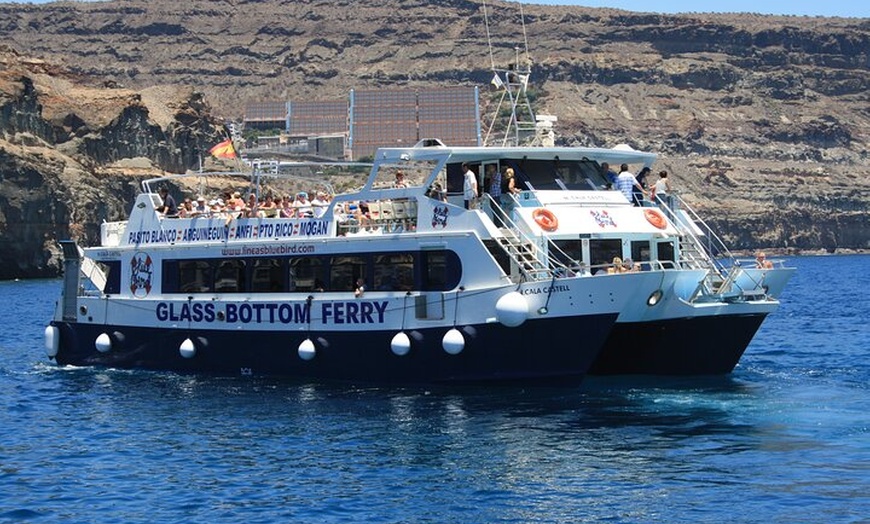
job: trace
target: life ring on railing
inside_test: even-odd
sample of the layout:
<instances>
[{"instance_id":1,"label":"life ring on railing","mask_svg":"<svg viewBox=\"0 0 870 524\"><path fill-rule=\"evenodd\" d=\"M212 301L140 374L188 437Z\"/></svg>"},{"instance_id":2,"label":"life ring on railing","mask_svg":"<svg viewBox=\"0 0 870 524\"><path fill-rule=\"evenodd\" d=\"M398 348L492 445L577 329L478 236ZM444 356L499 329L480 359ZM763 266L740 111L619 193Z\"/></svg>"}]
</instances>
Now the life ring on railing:
<instances>
[{"instance_id":1,"label":"life ring on railing","mask_svg":"<svg viewBox=\"0 0 870 524\"><path fill-rule=\"evenodd\" d=\"M663 215L658 211L651 209L644 209L644 215L648 222L655 227L659 229L664 229L667 227L667 223Z\"/></svg>"},{"instance_id":2,"label":"life ring on railing","mask_svg":"<svg viewBox=\"0 0 870 524\"><path fill-rule=\"evenodd\" d=\"M544 230L548 232L552 232L558 230L558 220L554 214L554 213L547 209L543 208L538 208L533 211L532 216L537 224Z\"/></svg>"}]
</instances>

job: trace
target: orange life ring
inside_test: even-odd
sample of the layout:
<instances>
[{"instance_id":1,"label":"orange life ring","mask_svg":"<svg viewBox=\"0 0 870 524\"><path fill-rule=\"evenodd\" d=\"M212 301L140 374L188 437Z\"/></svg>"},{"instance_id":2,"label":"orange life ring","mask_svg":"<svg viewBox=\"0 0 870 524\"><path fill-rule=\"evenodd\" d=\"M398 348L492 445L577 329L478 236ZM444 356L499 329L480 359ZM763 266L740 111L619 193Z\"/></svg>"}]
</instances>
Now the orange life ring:
<instances>
[{"instance_id":1,"label":"orange life ring","mask_svg":"<svg viewBox=\"0 0 870 524\"><path fill-rule=\"evenodd\" d=\"M648 222L652 225L659 229L664 229L667 227L667 223L663 215L658 211L651 209L644 209L644 215Z\"/></svg>"},{"instance_id":2,"label":"orange life ring","mask_svg":"<svg viewBox=\"0 0 870 524\"><path fill-rule=\"evenodd\" d=\"M533 211L532 216L537 224L544 230L548 232L552 232L558 230L558 220L554 214L550 210L543 208L538 208Z\"/></svg>"}]
</instances>

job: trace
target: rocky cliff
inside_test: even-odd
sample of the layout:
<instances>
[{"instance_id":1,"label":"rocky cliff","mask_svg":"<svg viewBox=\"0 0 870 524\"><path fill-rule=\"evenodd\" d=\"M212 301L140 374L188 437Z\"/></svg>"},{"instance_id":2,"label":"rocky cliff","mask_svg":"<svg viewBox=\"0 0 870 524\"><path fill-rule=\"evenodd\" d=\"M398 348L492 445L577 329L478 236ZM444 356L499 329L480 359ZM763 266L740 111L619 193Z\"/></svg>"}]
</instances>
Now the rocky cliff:
<instances>
[{"instance_id":1,"label":"rocky cliff","mask_svg":"<svg viewBox=\"0 0 870 524\"><path fill-rule=\"evenodd\" d=\"M57 275L59 270L58 239L75 238L86 244L98 243L100 222L124 218L142 179L165 171L180 172L195 164L198 155L219 139L221 126L215 125L201 94L188 90L154 88L141 91L89 85L78 82L67 73L43 61L23 57L7 49L0 48L0 208L0 279Z\"/></svg>"},{"instance_id":2,"label":"rocky cliff","mask_svg":"<svg viewBox=\"0 0 870 524\"><path fill-rule=\"evenodd\" d=\"M488 25L480 0L391 0L375 3L316 0L188 1L180 4L166 0L102 2L0 5L0 38L25 56L40 56L79 81L108 85L97 107L115 107L97 122L71 100L39 118L32 104L52 105L20 80L8 80L0 113L8 143L3 163L27 171L7 150L38 142L60 154L73 152L88 176L99 177L93 168L131 156L145 156L165 170L187 165L203 144L186 115L204 116L202 97L168 95L201 91L222 117L239 117L246 102L265 99L346 97L349 88L480 85L488 103L491 40L493 61L501 66L513 61L527 39L533 66L536 111L558 115L561 143L606 146L622 143L662 153L656 169L669 169L675 183L735 248L861 249L870 247L870 171L867 151L870 135L870 20L725 14L662 15L588 8L487 1ZM146 97L157 86L167 86L159 100L185 100L166 110L170 121L158 121ZM30 167L38 174L45 170L38 161ZM24 109L4 109L13 102Z\"/></svg>"}]
</instances>

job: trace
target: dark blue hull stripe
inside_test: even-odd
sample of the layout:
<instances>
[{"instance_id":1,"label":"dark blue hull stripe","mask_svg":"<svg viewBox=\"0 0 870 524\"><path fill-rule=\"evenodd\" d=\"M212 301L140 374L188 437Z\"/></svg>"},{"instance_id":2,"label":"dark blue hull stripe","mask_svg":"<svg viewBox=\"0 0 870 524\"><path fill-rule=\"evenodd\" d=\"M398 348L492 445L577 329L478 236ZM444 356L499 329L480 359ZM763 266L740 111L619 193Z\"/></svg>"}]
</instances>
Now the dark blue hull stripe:
<instances>
[{"instance_id":1,"label":"dark blue hull stripe","mask_svg":"<svg viewBox=\"0 0 870 524\"><path fill-rule=\"evenodd\" d=\"M710 375L731 373L768 313L748 315L723 315L678 319L654 322L620 323L615 324L602 351L588 373L595 375L636 374L669 375Z\"/></svg>"},{"instance_id":2,"label":"dark blue hull stripe","mask_svg":"<svg viewBox=\"0 0 870 524\"><path fill-rule=\"evenodd\" d=\"M425 383L539 380L580 381L600 350L616 318L616 314L563 318L541 318L528 321L515 329L496 324L457 326L464 333L465 347L459 355L450 355L442 349L442 338L449 328L441 327L407 331L412 343L408 355L396 356L389 347L395 331L312 332L310 336L316 348L316 356L308 362L300 358L296 350L307 335L301 332L196 330L110 326L54 322L60 330L60 349L56 358L58 364L225 374L277 375L325 379L370 381L392 383ZM187 337L195 342L197 352L193 358L182 358L178 348ZM112 350L100 354L93 343L102 332L111 336Z\"/></svg>"}]
</instances>

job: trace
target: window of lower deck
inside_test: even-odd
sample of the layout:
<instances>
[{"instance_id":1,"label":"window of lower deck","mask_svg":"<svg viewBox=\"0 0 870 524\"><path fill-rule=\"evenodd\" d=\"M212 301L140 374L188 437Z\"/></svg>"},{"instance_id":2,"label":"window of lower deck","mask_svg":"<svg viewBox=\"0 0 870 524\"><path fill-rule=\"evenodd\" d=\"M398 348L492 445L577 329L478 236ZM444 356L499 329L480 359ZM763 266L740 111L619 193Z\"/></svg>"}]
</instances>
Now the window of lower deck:
<instances>
[{"instance_id":1,"label":"window of lower deck","mask_svg":"<svg viewBox=\"0 0 870 524\"><path fill-rule=\"evenodd\" d=\"M649 269L650 253L650 245L649 241L631 241L631 259L635 262L645 263L641 266L645 269Z\"/></svg>"},{"instance_id":2,"label":"window of lower deck","mask_svg":"<svg viewBox=\"0 0 870 524\"><path fill-rule=\"evenodd\" d=\"M272 259L258 259L254 260L251 274L251 292L281 292L285 289L283 260L274 258Z\"/></svg>"},{"instance_id":3,"label":"window of lower deck","mask_svg":"<svg viewBox=\"0 0 870 524\"><path fill-rule=\"evenodd\" d=\"M106 277L106 283L102 292L106 294L120 294L120 274L121 266L120 261L112 261L110 262L105 262L97 264L103 271Z\"/></svg>"},{"instance_id":4,"label":"window of lower deck","mask_svg":"<svg viewBox=\"0 0 870 524\"><path fill-rule=\"evenodd\" d=\"M664 268L675 268L675 251L673 242L666 241L657 243L657 258Z\"/></svg>"},{"instance_id":5,"label":"window of lower deck","mask_svg":"<svg viewBox=\"0 0 870 524\"><path fill-rule=\"evenodd\" d=\"M575 264L583 261L582 248L582 240L556 240L554 243L558 249L552 251L551 254L558 262L569 267Z\"/></svg>"},{"instance_id":6,"label":"window of lower deck","mask_svg":"<svg viewBox=\"0 0 870 524\"><path fill-rule=\"evenodd\" d=\"M453 289L457 287L461 278L461 262L458 256L453 251L423 251L420 256L421 287L423 291L445 291Z\"/></svg>"},{"instance_id":7,"label":"window of lower deck","mask_svg":"<svg viewBox=\"0 0 870 524\"><path fill-rule=\"evenodd\" d=\"M374 255L373 260L373 280L371 289L381 291L409 291L414 289L414 257L409 253L392 253L388 254Z\"/></svg>"},{"instance_id":8,"label":"window of lower deck","mask_svg":"<svg viewBox=\"0 0 870 524\"><path fill-rule=\"evenodd\" d=\"M593 268L593 274L606 266L612 264L613 259L617 257L622 258L622 241L619 239L592 239L590 242L590 264Z\"/></svg>"},{"instance_id":9,"label":"window of lower deck","mask_svg":"<svg viewBox=\"0 0 870 524\"><path fill-rule=\"evenodd\" d=\"M213 275L212 266L208 261L202 260L178 261L178 290L183 293L195 293L208 292L212 290L213 280ZM169 289L165 291L171 292Z\"/></svg>"},{"instance_id":10,"label":"window of lower deck","mask_svg":"<svg viewBox=\"0 0 870 524\"><path fill-rule=\"evenodd\" d=\"M329 291L353 291L355 287L355 283L357 279L361 279L365 280L366 274L366 261L364 257L352 256L331 257L329 287Z\"/></svg>"},{"instance_id":11,"label":"window of lower deck","mask_svg":"<svg viewBox=\"0 0 870 524\"><path fill-rule=\"evenodd\" d=\"M325 291L325 268L322 260L318 257L302 257L289 260L288 269L288 291L293 292L316 292Z\"/></svg>"},{"instance_id":12,"label":"window of lower deck","mask_svg":"<svg viewBox=\"0 0 870 524\"><path fill-rule=\"evenodd\" d=\"M241 292L245 290L245 262L242 260L226 260L219 262L215 272L215 291L219 293Z\"/></svg>"}]
</instances>

